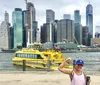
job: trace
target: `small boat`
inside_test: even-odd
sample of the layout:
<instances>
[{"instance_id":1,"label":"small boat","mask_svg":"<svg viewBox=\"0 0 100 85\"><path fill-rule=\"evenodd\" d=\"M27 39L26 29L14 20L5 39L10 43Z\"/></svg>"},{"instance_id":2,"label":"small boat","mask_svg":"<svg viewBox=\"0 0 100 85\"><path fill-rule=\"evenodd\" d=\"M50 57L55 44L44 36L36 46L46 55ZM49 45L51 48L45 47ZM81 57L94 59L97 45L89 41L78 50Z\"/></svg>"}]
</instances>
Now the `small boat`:
<instances>
[{"instance_id":1,"label":"small boat","mask_svg":"<svg viewBox=\"0 0 100 85\"><path fill-rule=\"evenodd\" d=\"M48 68L48 64L49 65L51 70L57 70L58 66L60 65L62 61L66 59L66 57L64 57L62 53L59 51L55 51L57 50L50 49L43 51L37 50L39 49L27 48L23 48L23 49L16 52L12 59L12 63L15 65L23 65L23 60L27 61L26 62L26 66L33 67L33 68L46 69ZM66 68L72 68L72 66L68 65L67 64Z\"/></svg>"}]
</instances>

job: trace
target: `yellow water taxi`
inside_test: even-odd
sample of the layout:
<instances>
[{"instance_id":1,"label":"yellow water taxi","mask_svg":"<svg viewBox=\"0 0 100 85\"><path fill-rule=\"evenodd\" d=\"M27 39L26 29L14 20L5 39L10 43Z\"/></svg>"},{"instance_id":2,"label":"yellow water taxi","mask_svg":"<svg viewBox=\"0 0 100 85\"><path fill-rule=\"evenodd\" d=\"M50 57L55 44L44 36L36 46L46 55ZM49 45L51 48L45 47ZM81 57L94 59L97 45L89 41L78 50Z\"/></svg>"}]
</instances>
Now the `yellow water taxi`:
<instances>
[{"instance_id":1,"label":"yellow water taxi","mask_svg":"<svg viewBox=\"0 0 100 85\"><path fill-rule=\"evenodd\" d=\"M26 62L26 66L29 66L34 68L47 69L48 67L49 64L51 70L57 70L59 63L60 65L62 61L66 59L66 57L64 57L60 51L51 50L49 49L50 50L40 51L36 49L33 49L33 47L31 48L23 48L23 49L16 52L12 59L12 63L16 65L23 65L23 60L27 61ZM72 66L67 65L66 68L72 68Z\"/></svg>"}]
</instances>

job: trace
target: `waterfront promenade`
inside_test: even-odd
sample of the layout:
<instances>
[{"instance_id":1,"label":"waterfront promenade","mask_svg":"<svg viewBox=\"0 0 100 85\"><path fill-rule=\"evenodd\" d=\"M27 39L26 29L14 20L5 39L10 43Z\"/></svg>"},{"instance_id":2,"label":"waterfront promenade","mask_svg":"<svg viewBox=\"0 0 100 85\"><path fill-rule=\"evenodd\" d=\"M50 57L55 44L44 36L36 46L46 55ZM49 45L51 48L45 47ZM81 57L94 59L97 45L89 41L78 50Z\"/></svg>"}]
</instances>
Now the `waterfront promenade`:
<instances>
[{"instance_id":1,"label":"waterfront promenade","mask_svg":"<svg viewBox=\"0 0 100 85\"><path fill-rule=\"evenodd\" d=\"M64 74L58 71L47 72L45 71L46 72L42 71L35 72L37 71L27 72L28 71L24 72L9 72L5 71L7 72L0 72L0 85L70 85L70 80L68 75L66 74ZM89 75L91 78L91 85L100 85L100 75Z\"/></svg>"}]
</instances>

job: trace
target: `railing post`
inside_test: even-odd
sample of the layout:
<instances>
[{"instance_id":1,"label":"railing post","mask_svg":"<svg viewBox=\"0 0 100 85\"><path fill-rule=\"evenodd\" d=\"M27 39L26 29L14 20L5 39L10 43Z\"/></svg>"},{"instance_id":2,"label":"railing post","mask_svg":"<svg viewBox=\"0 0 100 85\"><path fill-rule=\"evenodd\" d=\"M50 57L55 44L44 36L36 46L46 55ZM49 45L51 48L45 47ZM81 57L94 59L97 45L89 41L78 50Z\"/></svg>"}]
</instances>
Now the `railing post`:
<instances>
[{"instance_id":1,"label":"railing post","mask_svg":"<svg viewBox=\"0 0 100 85\"><path fill-rule=\"evenodd\" d=\"M87 76L86 79L86 85L90 85L90 76Z\"/></svg>"},{"instance_id":2,"label":"railing post","mask_svg":"<svg viewBox=\"0 0 100 85\"><path fill-rule=\"evenodd\" d=\"M75 66L76 61L74 59L73 61L73 68L74 70Z\"/></svg>"},{"instance_id":3,"label":"railing post","mask_svg":"<svg viewBox=\"0 0 100 85\"><path fill-rule=\"evenodd\" d=\"M26 60L23 60L23 71L26 71Z\"/></svg>"},{"instance_id":4,"label":"railing post","mask_svg":"<svg viewBox=\"0 0 100 85\"><path fill-rule=\"evenodd\" d=\"M51 64L50 58L50 54L49 56L47 66L48 67L47 70L49 73Z\"/></svg>"}]
</instances>

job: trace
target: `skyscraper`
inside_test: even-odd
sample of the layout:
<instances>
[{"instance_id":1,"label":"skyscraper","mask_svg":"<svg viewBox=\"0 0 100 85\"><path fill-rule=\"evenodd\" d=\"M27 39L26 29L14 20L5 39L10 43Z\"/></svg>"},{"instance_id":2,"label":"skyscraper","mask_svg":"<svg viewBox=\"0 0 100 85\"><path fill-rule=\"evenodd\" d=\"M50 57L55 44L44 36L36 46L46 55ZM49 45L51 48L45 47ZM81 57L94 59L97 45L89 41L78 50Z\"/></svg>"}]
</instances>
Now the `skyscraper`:
<instances>
[{"instance_id":1,"label":"skyscraper","mask_svg":"<svg viewBox=\"0 0 100 85\"><path fill-rule=\"evenodd\" d=\"M70 14L64 14L63 17L63 19L71 19L71 18Z\"/></svg>"},{"instance_id":2,"label":"skyscraper","mask_svg":"<svg viewBox=\"0 0 100 85\"><path fill-rule=\"evenodd\" d=\"M46 11L46 23L53 23L55 20L55 12L53 10L49 9L47 10Z\"/></svg>"},{"instance_id":3,"label":"skyscraper","mask_svg":"<svg viewBox=\"0 0 100 85\"><path fill-rule=\"evenodd\" d=\"M56 21L52 24L52 42L57 43L57 24L58 20L54 20Z\"/></svg>"},{"instance_id":4,"label":"skyscraper","mask_svg":"<svg viewBox=\"0 0 100 85\"><path fill-rule=\"evenodd\" d=\"M53 40L52 36L54 35L52 33L53 29L52 31L53 27L52 29L53 25L53 24L55 20L55 12L53 10L49 9L47 10L46 11L46 24L47 36L47 42L53 42Z\"/></svg>"},{"instance_id":5,"label":"skyscraper","mask_svg":"<svg viewBox=\"0 0 100 85\"><path fill-rule=\"evenodd\" d=\"M86 25L88 28L88 45L90 45L91 39L92 37L93 39L93 8L91 4L88 4L86 7Z\"/></svg>"},{"instance_id":6,"label":"skyscraper","mask_svg":"<svg viewBox=\"0 0 100 85\"><path fill-rule=\"evenodd\" d=\"M76 43L81 45L82 43L82 25L78 23L75 23L74 25L75 33L75 37L78 43Z\"/></svg>"},{"instance_id":7,"label":"skyscraper","mask_svg":"<svg viewBox=\"0 0 100 85\"><path fill-rule=\"evenodd\" d=\"M27 10L26 14L27 12L26 17L27 17L26 20L27 18L26 23L27 23L26 32L26 40L27 44L30 43L34 42L33 41L33 36L34 38L33 33L33 28L34 30L33 25L33 21L36 21L36 13L35 8L33 4L34 3L28 2L27 5Z\"/></svg>"},{"instance_id":8,"label":"skyscraper","mask_svg":"<svg viewBox=\"0 0 100 85\"><path fill-rule=\"evenodd\" d=\"M22 17L22 9L18 8L14 8L16 9L14 10L12 16L12 20L14 32L14 48L21 48L23 45L23 30Z\"/></svg>"},{"instance_id":9,"label":"skyscraper","mask_svg":"<svg viewBox=\"0 0 100 85\"><path fill-rule=\"evenodd\" d=\"M44 23L41 27L41 33L40 31L41 36L40 34L41 39L41 43L43 43L47 42L47 28L48 24L46 23Z\"/></svg>"},{"instance_id":10,"label":"skyscraper","mask_svg":"<svg viewBox=\"0 0 100 85\"><path fill-rule=\"evenodd\" d=\"M87 26L83 26L82 29L82 44L87 46L88 44L88 27Z\"/></svg>"},{"instance_id":11,"label":"skyscraper","mask_svg":"<svg viewBox=\"0 0 100 85\"><path fill-rule=\"evenodd\" d=\"M4 15L5 17L5 21L8 22L9 22L9 15L6 10Z\"/></svg>"},{"instance_id":12,"label":"skyscraper","mask_svg":"<svg viewBox=\"0 0 100 85\"><path fill-rule=\"evenodd\" d=\"M38 22L37 21L33 21L33 31L32 29L33 33L33 42L36 42L37 38L37 34L38 26Z\"/></svg>"},{"instance_id":13,"label":"skyscraper","mask_svg":"<svg viewBox=\"0 0 100 85\"><path fill-rule=\"evenodd\" d=\"M77 44L82 44L82 31L81 18L80 11L79 10L75 10L74 13L74 28L75 32L74 30L75 34L76 35L74 35L77 42Z\"/></svg>"},{"instance_id":14,"label":"skyscraper","mask_svg":"<svg viewBox=\"0 0 100 85\"><path fill-rule=\"evenodd\" d=\"M10 28L9 17L9 15L6 10L4 16L4 21L1 23L0 28L0 41L1 39L0 44L0 48L7 49L11 49L11 41L10 30L11 26Z\"/></svg>"},{"instance_id":15,"label":"skyscraper","mask_svg":"<svg viewBox=\"0 0 100 85\"><path fill-rule=\"evenodd\" d=\"M57 27L57 42L61 42L66 39L70 42L74 42L74 21L73 20L63 19L59 21L58 20Z\"/></svg>"},{"instance_id":16,"label":"skyscraper","mask_svg":"<svg viewBox=\"0 0 100 85\"><path fill-rule=\"evenodd\" d=\"M96 26L95 29L95 36L96 38L100 38L100 26Z\"/></svg>"},{"instance_id":17,"label":"skyscraper","mask_svg":"<svg viewBox=\"0 0 100 85\"><path fill-rule=\"evenodd\" d=\"M11 43L10 38L10 28L9 24L5 21L3 21L0 26L0 48L6 49L10 49L11 48L10 43Z\"/></svg>"},{"instance_id":18,"label":"skyscraper","mask_svg":"<svg viewBox=\"0 0 100 85\"><path fill-rule=\"evenodd\" d=\"M74 13L74 23L78 23L81 24L81 18L80 11L79 10L75 10Z\"/></svg>"},{"instance_id":19,"label":"skyscraper","mask_svg":"<svg viewBox=\"0 0 100 85\"><path fill-rule=\"evenodd\" d=\"M22 12L22 19L23 31L23 47L26 47L27 46L26 43L27 45L26 40L26 10L25 10L23 11Z\"/></svg>"},{"instance_id":20,"label":"skyscraper","mask_svg":"<svg viewBox=\"0 0 100 85\"><path fill-rule=\"evenodd\" d=\"M92 34L93 36L93 8L91 4L88 4L86 8L86 26L89 27L88 32Z\"/></svg>"}]
</instances>

